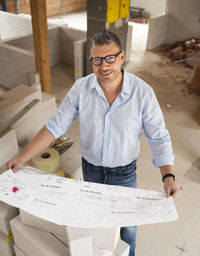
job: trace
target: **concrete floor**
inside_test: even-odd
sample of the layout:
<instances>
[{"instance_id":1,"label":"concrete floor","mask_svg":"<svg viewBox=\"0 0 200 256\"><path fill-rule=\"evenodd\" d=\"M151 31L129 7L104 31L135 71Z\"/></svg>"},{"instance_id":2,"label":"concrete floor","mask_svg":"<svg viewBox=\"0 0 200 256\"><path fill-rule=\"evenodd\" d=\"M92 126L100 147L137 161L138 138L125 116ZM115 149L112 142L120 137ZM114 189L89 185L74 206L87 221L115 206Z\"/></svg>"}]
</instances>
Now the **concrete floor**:
<instances>
[{"instance_id":1,"label":"concrete floor","mask_svg":"<svg viewBox=\"0 0 200 256\"><path fill-rule=\"evenodd\" d=\"M176 175L177 183L180 190L180 196L175 202L179 217L178 221L169 223L145 225L138 227L137 245L136 252L136 256L176 256L180 255L196 256L200 256L200 202L199 198L200 192L200 184L185 176L192 164L200 158L200 96L188 91L188 87L193 71L183 65L173 65L167 58L159 56L151 52L145 52L148 27L148 25L132 23L133 27L133 34L132 49L130 61L126 66L127 71L135 74L147 82L154 90L160 103L165 119L167 127L171 135L175 157L174 171ZM141 151L138 160L137 172L138 178L138 188L163 191L163 186L160 173L152 164L152 156L149 147L143 135L141 139ZM60 65L52 68L53 91L59 104L65 94L71 87L73 83L73 68L65 65ZM70 15L55 18L58 22L67 23L71 26L86 29L86 14L83 12L74 15ZM79 141L79 124L77 119L72 125L66 135L69 136L74 143L74 156L80 162ZM199 168L196 174L200 176Z\"/></svg>"}]
</instances>

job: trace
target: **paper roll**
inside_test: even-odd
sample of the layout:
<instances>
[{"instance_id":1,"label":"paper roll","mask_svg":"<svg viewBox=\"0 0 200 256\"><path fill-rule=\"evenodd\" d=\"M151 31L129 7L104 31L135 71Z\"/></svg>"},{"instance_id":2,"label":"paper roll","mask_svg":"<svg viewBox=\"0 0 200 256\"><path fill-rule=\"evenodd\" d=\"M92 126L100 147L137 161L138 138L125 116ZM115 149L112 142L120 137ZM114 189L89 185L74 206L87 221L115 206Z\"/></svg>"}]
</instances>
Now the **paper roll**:
<instances>
[{"instance_id":1,"label":"paper roll","mask_svg":"<svg viewBox=\"0 0 200 256\"><path fill-rule=\"evenodd\" d=\"M33 167L34 167L40 170L51 173L52 172L54 172L60 165L59 153L55 149L51 148L48 148L38 154L32 159L32 163Z\"/></svg>"}]
</instances>

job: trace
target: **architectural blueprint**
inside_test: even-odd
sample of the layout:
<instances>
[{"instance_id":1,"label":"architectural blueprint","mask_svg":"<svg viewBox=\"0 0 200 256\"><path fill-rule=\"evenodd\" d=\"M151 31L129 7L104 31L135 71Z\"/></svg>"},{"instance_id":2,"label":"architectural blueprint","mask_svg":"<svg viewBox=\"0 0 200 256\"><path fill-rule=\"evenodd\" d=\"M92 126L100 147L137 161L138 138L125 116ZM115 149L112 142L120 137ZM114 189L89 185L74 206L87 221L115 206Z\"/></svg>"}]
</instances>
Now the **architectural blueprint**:
<instances>
[{"instance_id":1,"label":"architectural blueprint","mask_svg":"<svg viewBox=\"0 0 200 256\"><path fill-rule=\"evenodd\" d=\"M173 221L178 219L177 212L172 198L165 198L165 194L161 192L144 190L118 186L92 183L74 180L49 174L42 175L41 172L31 170L27 167L14 174L11 169L0 175L0 200L19 208L33 215L61 225L75 226L80 227L116 227Z\"/></svg>"}]
</instances>

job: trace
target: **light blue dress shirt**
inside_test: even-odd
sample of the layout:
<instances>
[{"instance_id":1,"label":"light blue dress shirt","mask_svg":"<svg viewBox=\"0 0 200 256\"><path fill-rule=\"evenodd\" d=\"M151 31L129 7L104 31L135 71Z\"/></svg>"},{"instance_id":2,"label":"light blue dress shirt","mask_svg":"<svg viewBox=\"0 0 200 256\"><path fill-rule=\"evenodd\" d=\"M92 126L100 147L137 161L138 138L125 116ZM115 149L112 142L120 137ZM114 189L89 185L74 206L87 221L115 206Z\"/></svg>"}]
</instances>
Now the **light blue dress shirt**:
<instances>
[{"instance_id":1,"label":"light blue dress shirt","mask_svg":"<svg viewBox=\"0 0 200 256\"><path fill-rule=\"evenodd\" d=\"M134 75L129 73L124 70L122 90L110 107L106 98L95 74L91 74L86 77L77 80L66 96L55 114L50 118L46 124L46 128L57 138L65 133L73 121L79 116L80 130L80 150L83 157L89 162L97 166L111 167L122 166L129 164L138 157L140 145L140 137L143 131L150 145L153 156L153 162L156 167L167 165L172 165L174 157L172 151L171 140L168 132L165 127L163 116L158 102L152 88L142 80Z\"/></svg>"}]
</instances>

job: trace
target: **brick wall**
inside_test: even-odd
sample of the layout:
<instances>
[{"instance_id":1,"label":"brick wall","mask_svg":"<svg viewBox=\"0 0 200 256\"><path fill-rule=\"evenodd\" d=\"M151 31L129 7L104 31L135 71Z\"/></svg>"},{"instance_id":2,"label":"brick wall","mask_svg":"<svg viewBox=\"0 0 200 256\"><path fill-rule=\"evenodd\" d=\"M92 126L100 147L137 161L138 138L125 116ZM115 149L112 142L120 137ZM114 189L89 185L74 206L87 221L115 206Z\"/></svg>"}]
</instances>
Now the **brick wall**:
<instances>
[{"instance_id":1,"label":"brick wall","mask_svg":"<svg viewBox=\"0 0 200 256\"><path fill-rule=\"evenodd\" d=\"M47 17L57 16L69 13L77 12L82 10L86 10L87 0L46 0L47 10ZM20 13L30 14L30 0L19 0L19 7ZM7 2L8 12L15 13L16 13L16 1L14 0L7 0Z\"/></svg>"},{"instance_id":2,"label":"brick wall","mask_svg":"<svg viewBox=\"0 0 200 256\"><path fill-rule=\"evenodd\" d=\"M15 13L16 13L16 1L14 0L7 0L6 5L7 3L8 12Z\"/></svg>"}]
</instances>

